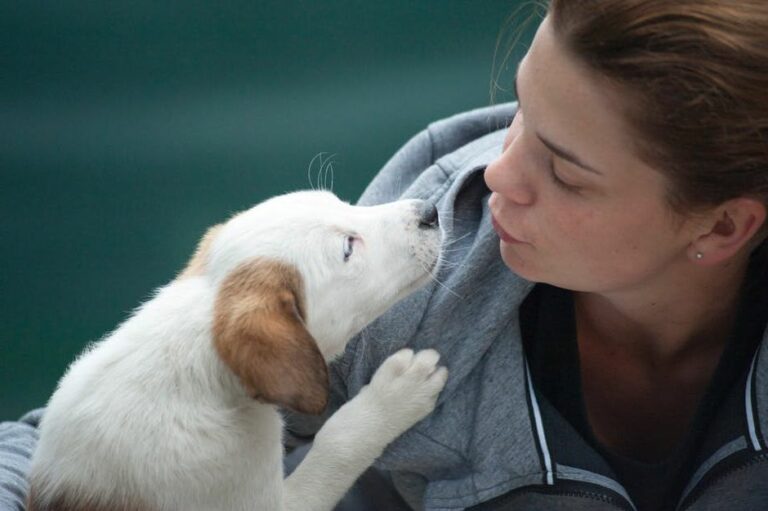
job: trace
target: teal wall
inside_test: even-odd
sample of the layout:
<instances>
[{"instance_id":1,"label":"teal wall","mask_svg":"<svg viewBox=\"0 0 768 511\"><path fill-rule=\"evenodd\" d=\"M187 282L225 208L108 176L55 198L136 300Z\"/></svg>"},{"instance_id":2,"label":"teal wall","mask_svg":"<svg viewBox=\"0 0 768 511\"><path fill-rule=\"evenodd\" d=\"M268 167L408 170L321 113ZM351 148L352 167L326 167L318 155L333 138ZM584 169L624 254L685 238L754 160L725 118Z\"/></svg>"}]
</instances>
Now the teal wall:
<instances>
[{"instance_id":1,"label":"teal wall","mask_svg":"<svg viewBox=\"0 0 768 511\"><path fill-rule=\"evenodd\" d=\"M309 186L308 165L320 153L334 154L334 190L345 199L354 200L374 173L402 143L432 120L492 102L489 92L498 37L505 52L516 22L507 20L520 3L509 0L350 1L288 0L106 2L102 1L0 2L0 332L0 420L15 418L28 409L44 405L66 367L84 346L112 329L184 264L205 228L268 196ZM510 100L511 95L499 92L494 102ZM515 47L519 56L531 34Z\"/></svg>"}]
</instances>

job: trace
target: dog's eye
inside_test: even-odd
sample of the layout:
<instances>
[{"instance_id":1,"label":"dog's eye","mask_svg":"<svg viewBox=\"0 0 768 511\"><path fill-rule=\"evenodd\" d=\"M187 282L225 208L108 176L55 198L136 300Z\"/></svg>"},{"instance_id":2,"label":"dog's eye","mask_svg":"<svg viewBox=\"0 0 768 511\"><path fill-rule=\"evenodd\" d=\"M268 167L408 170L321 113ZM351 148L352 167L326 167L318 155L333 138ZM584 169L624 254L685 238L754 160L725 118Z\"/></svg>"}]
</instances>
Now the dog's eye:
<instances>
[{"instance_id":1,"label":"dog's eye","mask_svg":"<svg viewBox=\"0 0 768 511\"><path fill-rule=\"evenodd\" d=\"M355 238L352 236L345 236L343 251L344 255L344 262L348 261L353 252Z\"/></svg>"}]
</instances>

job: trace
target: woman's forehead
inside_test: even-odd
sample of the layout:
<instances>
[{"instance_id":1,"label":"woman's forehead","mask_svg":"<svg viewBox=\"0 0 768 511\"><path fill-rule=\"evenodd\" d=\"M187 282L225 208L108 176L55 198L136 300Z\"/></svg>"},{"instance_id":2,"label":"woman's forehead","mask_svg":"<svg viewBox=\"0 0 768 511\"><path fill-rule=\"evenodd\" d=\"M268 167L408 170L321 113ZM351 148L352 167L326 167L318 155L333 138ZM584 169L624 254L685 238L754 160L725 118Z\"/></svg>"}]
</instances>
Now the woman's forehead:
<instances>
[{"instance_id":1,"label":"woman's forehead","mask_svg":"<svg viewBox=\"0 0 768 511\"><path fill-rule=\"evenodd\" d=\"M632 162L641 163L636 153L636 145L623 111L622 98L617 88L577 59L561 44L546 17L538 30L528 53L519 65L517 79L518 98L527 122L543 138L566 150L596 169L608 171L618 166L625 167Z\"/></svg>"}]
</instances>

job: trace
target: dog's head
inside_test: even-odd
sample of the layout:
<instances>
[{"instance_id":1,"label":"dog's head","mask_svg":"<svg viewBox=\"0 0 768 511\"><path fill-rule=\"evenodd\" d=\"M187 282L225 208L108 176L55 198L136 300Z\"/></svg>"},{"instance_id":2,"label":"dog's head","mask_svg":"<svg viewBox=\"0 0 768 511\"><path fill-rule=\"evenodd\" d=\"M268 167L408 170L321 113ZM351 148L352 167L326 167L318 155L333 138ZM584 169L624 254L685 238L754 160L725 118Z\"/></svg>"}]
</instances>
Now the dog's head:
<instances>
[{"instance_id":1,"label":"dog's head","mask_svg":"<svg viewBox=\"0 0 768 511\"><path fill-rule=\"evenodd\" d=\"M328 192L296 192L271 199L235 216L224 224L212 228L203 239L194 257L180 278L201 277L209 279L216 292L212 333L216 350L252 397L306 413L321 413L327 404L328 382L326 362L341 353L350 338L396 302L427 282L438 261L441 236L434 207L420 200L401 201L374 207L351 206Z\"/></svg>"}]
</instances>

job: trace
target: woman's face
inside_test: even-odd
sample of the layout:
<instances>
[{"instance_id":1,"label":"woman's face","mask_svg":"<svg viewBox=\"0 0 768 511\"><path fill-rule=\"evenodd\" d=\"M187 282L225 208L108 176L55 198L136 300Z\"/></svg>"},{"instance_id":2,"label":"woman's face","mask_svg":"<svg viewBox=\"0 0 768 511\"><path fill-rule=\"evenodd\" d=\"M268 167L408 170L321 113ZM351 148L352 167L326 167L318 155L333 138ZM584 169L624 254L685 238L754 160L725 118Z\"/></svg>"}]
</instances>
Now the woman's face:
<instances>
[{"instance_id":1,"label":"woman's face","mask_svg":"<svg viewBox=\"0 0 768 511\"><path fill-rule=\"evenodd\" d=\"M666 178L636 157L629 130L619 110L618 92L568 54L556 38L546 18L538 30L528 55L519 63L517 86L520 108L507 134L502 155L487 167L485 179L492 193L489 204L500 238L501 255L507 266L524 278L573 290L594 292L633 289L647 285L685 263L691 238L688 221L673 214L665 201Z\"/></svg>"}]
</instances>

